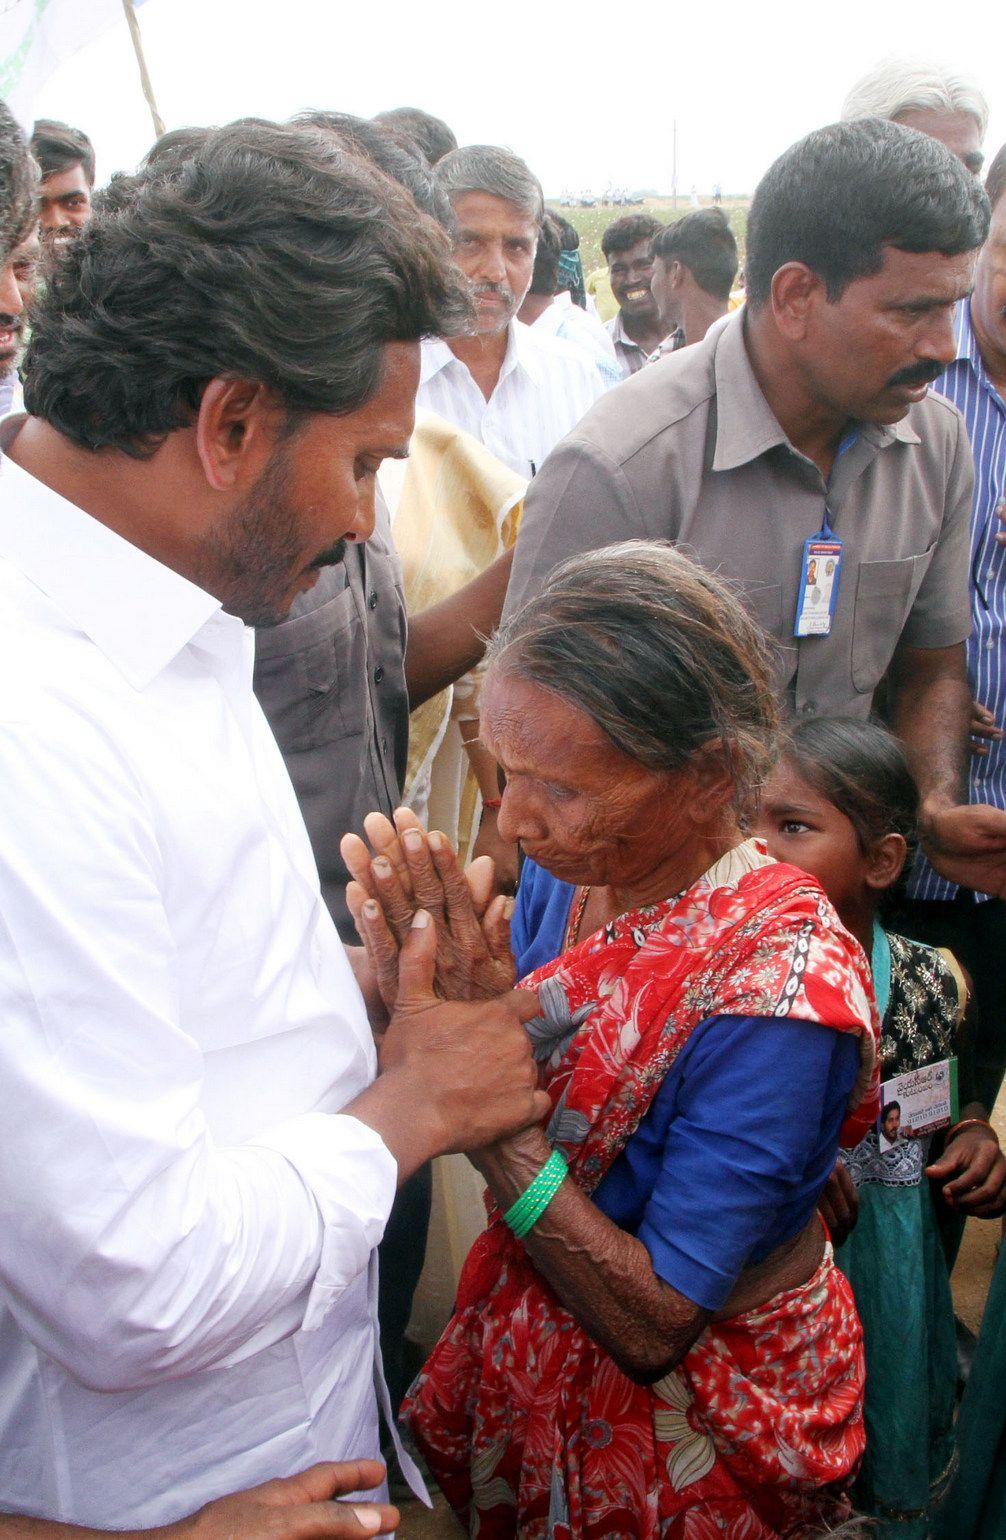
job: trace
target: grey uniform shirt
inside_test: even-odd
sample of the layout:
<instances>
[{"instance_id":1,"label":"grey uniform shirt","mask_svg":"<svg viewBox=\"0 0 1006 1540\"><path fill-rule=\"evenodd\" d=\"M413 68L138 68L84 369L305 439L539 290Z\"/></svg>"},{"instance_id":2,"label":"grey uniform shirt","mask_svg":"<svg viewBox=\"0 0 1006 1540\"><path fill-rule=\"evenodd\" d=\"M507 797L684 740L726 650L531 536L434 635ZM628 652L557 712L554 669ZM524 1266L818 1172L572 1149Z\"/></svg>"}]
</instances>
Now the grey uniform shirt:
<instances>
[{"instance_id":1,"label":"grey uniform shirt","mask_svg":"<svg viewBox=\"0 0 1006 1540\"><path fill-rule=\"evenodd\" d=\"M338 847L345 832L362 832L364 815L373 809L389 815L400 801L408 744L408 700L405 678L406 612L399 561L392 540L388 512L378 494L376 529L366 545L348 545L343 563L323 569L315 586L296 600L289 618L277 626L257 629L254 688L279 745L298 798L317 861L323 894L344 941L359 941L345 902L347 874Z\"/></svg>"},{"instance_id":2,"label":"grey uniform shirt","mask_svg":"<svg viewBox=\"0 0 1006 1540\"><path fill-rule=\"evenodd\" d=\"M963 421L955 406L931 393L895 426L859 424L856 436L838 457L827 486L817 467L791 446L756 382L744 344L743 311L715 326L702 342L650 365L600 401L547 459L527 494L504 615L508 616L539 590L552 567L564 557L630 538L671 539L707 566L739 584L750 608L779 646L778 685L783 700L797 712L864 715L900 639L912 646L938 648L962 642L971 630L968 574L972 457ZM845 543L836 611L830 636L793 638L805 540L821 532L826 501L832 529Z\"/></svg>"}]
</instances>

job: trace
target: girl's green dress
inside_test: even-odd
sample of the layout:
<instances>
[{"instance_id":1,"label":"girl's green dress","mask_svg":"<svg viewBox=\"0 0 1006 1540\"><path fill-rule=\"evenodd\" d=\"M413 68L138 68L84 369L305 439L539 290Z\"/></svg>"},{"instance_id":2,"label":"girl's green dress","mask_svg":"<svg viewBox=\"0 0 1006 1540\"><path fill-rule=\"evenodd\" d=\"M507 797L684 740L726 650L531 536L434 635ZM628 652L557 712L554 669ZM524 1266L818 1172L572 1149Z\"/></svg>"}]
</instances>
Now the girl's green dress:
<instances>
[{"instance_id":1,"label":"girl's green dress","mask_svg":"<svg viewBox=\"0 0 1006 1540\"><path fill-rule=\"evenodd\" d=\"M953 1421L956 1379L954 1314L948 1274L925 1169L929 1159L929 1138L906 1138L882 1152L874 1128L857 1148L841 1153L859 1193L859 1217L851 1236L836 1252L836 1260L851 1282L863 1324L867 1374L865 1391L866 1453L853 1495L857 1510L876 1519L875 1540L925 1540L932 1534L933 1514L948 1490L956 1465ZM950 1057L963 1007L961 982L946 957L934 949L876 928L873 955L874 982L882 1020L881 1059L884 1080Z\"/></svg>"}]
</instances>

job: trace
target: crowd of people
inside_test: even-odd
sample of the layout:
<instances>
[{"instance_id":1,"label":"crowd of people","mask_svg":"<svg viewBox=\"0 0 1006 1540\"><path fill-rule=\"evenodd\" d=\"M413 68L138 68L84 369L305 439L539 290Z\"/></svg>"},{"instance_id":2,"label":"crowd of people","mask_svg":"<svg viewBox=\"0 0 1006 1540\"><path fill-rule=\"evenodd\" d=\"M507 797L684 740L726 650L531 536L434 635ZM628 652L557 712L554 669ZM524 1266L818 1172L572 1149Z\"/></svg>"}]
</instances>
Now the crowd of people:
<instances>
[{"instance_id":1,"label":"crowd of people","mask_svg":"<svg viewBox=\"0 0 1006 1540\"><path fill-rule=\"evenodd\" d=\"M47 119L27 138L0 102L0 625L11 664L0 679L0 1064L7 1115L0 1145L0 1537L74 1540L114 1533L275 1540L392 1532L386 1464L424 1501L434 1480L471 1535L555 1540L804 1540L834 1532L966 1540L1006 1534L1006 1262L998 1266L977 1344L956 1323L949 1279L966 1219L1006 1213L1006 1160L992 1121L1006 1053L1006 145L982 169L988 107L970 79L893 59L852 87L840 121L810 132L768 167L751 201L743 254L718 203L664 224L643 209L615 218L601 240L614 315L599 316L574 227L547 204L532 168L504 146L460 146L445 122L410 107L363 119L330 110L171 131L101 188L87 135ZM415 1355L415 1311L432 1272L452 1297ZM460 1276L426 1238L436 1216L469 1229Z\"/></svg>"}]
</instances>

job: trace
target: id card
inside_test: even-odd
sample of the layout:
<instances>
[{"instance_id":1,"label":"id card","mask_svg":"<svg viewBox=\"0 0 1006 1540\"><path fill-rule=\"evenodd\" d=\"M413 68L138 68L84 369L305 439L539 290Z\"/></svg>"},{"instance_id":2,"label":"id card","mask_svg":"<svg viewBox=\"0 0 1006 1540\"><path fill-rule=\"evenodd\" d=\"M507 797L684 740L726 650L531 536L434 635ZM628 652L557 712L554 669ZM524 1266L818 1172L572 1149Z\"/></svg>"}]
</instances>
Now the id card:
<instances>
[{"instance_id":1,"label":"id card","mask_svg":"<svg viewBox=\"0 0 1006 1540\"><path fill-rule=\"evenodd\" d=\"M797 603L794 631L796 637L830 635L837 598L843 550L843 542L833 536L820 535L805 541L800 585Z\"/></svg>"}]
</instances>

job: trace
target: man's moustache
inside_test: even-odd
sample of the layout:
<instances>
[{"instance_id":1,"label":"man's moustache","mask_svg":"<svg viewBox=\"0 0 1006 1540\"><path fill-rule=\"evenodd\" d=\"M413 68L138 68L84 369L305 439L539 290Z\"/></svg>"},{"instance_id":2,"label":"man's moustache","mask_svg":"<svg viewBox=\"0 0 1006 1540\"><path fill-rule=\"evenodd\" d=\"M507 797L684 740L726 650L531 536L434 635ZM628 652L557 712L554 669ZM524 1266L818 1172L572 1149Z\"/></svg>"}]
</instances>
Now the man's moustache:
<instances>
[{"instance_id":1,"label":"man's moustache","mask_svg":"<svg viewBox=\"0 0 1006 1540\"><path fill-rule=\"evenodd\" d=\"M319 569L341 563L344 559L347 543L346 538L340 538L334 544L320 552L316 556L310 563L308 570Z\"/></svg>"},{"instance_id":2,"label":"man's moustache","mask_svg":"<svg viewBox=\"0 0 1006 1540\"><path fill-rule=\"evenodd\" d=\"M934 362L929 362L907 367L891 377L887 383L889 389L903 386L911 388L929 384L936 380L944 371L945 366Z\"/></svg>"},{"instance_id":3,"label":"man's moustache","mask_svg":"<svg viewBox=\"0 0 1006 1540\"><path fill-rule=\"evenodd\" d=\"M506 285L488 284L472 285L472 293L475 298L486 296L497 298L508 304L512 304L514 300L513 292Z\"/></svg>"}]
</instances>

